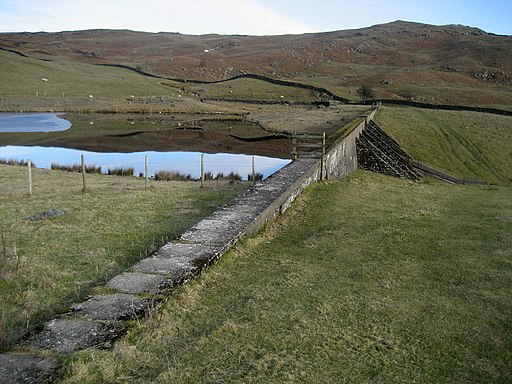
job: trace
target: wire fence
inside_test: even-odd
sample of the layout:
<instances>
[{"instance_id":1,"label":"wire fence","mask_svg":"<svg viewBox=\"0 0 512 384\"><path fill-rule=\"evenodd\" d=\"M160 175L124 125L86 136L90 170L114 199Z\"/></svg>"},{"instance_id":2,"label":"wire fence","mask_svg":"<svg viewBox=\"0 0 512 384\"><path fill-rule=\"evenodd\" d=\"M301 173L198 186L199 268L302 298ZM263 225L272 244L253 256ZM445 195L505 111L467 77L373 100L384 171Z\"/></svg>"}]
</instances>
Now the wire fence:
<instances>
[{"instance_id":1,"label":"wire fence","mask_svg":"<svg viewBox=\"0 0 512 384\"><path fill-rule=\"evenodd\" d=\"M83 191L87 188L85 174L102 174L145 178L146 190L149 180L164 181L197 181L203 183L208 180L251 181L256 182L269 176L290 162L290 160L246 155L224 154L207 154L191 152L169 152L163 153L155 152L147 153L113 154L91 153L79 154L78 150L67 156L61 157L48 155L48 148L41 147L41 151L33 151L28 157L22 158L11 153L10 157L5 157L5 153L0 152L0 163L27 167L27 173L28 193L32 194L32 168L39 168L49 170L75 172L82 174Z\"/></svg>"}]
</instances>

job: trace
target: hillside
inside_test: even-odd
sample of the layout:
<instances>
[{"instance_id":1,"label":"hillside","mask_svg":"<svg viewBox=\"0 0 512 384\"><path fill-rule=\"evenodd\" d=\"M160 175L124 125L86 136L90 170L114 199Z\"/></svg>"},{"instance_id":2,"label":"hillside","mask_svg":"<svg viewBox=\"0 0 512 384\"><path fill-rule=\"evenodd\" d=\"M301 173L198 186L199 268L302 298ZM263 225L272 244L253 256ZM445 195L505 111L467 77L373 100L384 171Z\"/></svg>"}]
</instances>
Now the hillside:
<instances>
[{"instance_id":1,"label":"hillside","mask_svg":"<svg viewBox=\"0 0 512 384\"><path fill-rule=\"evenodd\" d=\"M174 33L150 33L121 30L97 30L51 33L0 33L0 48L15 51L32 58L55 61L73 61L91 64L118 64L129 65L150 73L168 77L211 81L229 78L242 73L252 73L277 78L288 79L325 87L343 97L358 100L355 90L364 82L375 88L378 97L411 99L439 103L505 106L512 105L512 37L490 34L478 29L458 25L438 26L399 21L362 29L298 35L260 36L185 35Z\"/></svg>"}]
</instances>

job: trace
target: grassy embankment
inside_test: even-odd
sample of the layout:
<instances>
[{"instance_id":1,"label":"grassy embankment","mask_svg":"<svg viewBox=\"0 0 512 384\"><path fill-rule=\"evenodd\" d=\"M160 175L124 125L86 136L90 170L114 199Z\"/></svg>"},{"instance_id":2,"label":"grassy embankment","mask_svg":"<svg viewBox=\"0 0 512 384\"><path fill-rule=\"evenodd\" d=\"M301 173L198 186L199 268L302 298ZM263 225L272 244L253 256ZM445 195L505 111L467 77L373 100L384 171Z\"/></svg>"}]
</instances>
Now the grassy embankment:
<instances>
[{"instance_id":1,"label":"grassy embankment","mask_svg":"<svg viewBox=\"0 0 512 384\"><path fill-rule=\"evenodd\" d=\"M144 180L139 178L98 175L87 175L87 193L81 194L81 174L33 169L33 196L27 195L26 168L15 166L0 165L0 231L4 239L0 245L0 342L6 342L22 332L39 324L50 316L65 310L72 303L78 301L102 285L110 278L128 267L164 242L177 236L204 216L229 200L243 188L242 184L229 184L218 182L210 182L201 190L198 183L170 182L151 182L149 191L144 191ZM64 210L66 215L39 221L25 221L26 216L39 214L53 208Z\"/></svg>"},{"instance_id":2,"label":"grassy embankment","mask_svg":"<svg viewBox=\"0 0 512 384\"><path fill-rule=\"evenodd\" d=\"M157 315L134 327L111 351L83 351L72 357L61 381L65 383L228 382L346 382L499 383L512 381L512 334L510 321L512 314L512 190L507 182L508 170L501 166L501 154L508 150L509 143L501 142L490 152L475 145L497 172L489 174L486 162L472 172L505 181L503 186L454 186L427 179L421 182L411 182L361 171L342 181L317 184L304 193L289 212L263 233L238 245L212 268L183 288L163 306ZM400 123L405 112L411 114L425 135L417 138L426 146L439 144L436 131L419 111L397 110L393 118L385 108L380 117L382 126L400 140L412 134ZM428 151L422 160L429 164L449 164L450 152ZM442 127L455 120L449 111L436 116ZM454 132L469 141L473 142L471 131L461 129ZM458 118L478 123L481 116L463 114ZM447 130L446 141L457 141L460 137ZM457 177L467 174L463 169L453 171Z\"/></svg>"},{"instance_id":3,"label":"grassy embankment","mask_svg":"<svg viewBox=\"0 0 512 384\"><path fill-rule=\"evenodd\" d=\"M145 77L124 69L105 67L68 62L56 61L49 62L22 57L6 52L0 51L0 107L1 111L78 111L122 111L149 112L170 109L188 111L197 109L198 100L182 94L181 84L167 81L165 87L159 79Z\"/></svg>"},{"instance_id":4,"label":"grassy embankment","mask_svg":"<svg viewBox=\"0 0 512 384\"><path fill-rule=\"evenodd\" d=\"M376 120L394 139L398 141L408 154L429 166L461 179L483 180L490 183L508 185L512 185L512 117L472 112L438 111L415 108L395 107L384 107L377 115Z\"/></svg>"}]
</instances>

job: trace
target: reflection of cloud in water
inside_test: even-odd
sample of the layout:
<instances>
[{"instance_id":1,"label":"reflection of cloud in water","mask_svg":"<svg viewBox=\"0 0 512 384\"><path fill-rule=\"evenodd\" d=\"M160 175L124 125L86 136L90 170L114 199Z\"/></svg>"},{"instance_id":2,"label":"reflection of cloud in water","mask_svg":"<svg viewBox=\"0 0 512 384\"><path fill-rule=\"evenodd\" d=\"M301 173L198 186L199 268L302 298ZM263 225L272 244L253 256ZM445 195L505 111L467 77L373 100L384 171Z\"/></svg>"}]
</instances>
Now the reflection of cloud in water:
<instances>
[{"instance_id":1,"label":"reflection of cloud in water","mask_svg":"<svg viewBox=\"0 0 512 384\"><path fill-rule=\"evenodd\" d=\"M52 162L64 165L79 164L81 155L83 154L87 165L101 166L103 172L107 172L108 169L134 167L136 176L144 172L144 159L147 154L149 165L149 175L154 175L156 171L162 170L177 171L188 174L197 179L200 175L200 162L201 154L197 152L158 152L152 151L129 153L100 153L63 148L51 147L6 146L0 148L0 157L5 159L32 160L37 167L49 169ZM252 171L252 156L236 154L204 154L205 171L215 175L220 172L226 174L232 172L238 173L245 179ZM290 162L288 159L281 159L259 156L255 156L255 171L267 177Z\"/></svg>"},{"instance_id":2,"label":"reflection of cloud in water","mask_svg":"<svg viewBox=\"0 0 512 384\"><path fill-rule=\"evenodd\" d=\"M63 131L69 129L71 126L71 122L60 117L58 113L0 113L0 132L6 133L23 132L48 132Z\"/></svg>"}]
</instances>

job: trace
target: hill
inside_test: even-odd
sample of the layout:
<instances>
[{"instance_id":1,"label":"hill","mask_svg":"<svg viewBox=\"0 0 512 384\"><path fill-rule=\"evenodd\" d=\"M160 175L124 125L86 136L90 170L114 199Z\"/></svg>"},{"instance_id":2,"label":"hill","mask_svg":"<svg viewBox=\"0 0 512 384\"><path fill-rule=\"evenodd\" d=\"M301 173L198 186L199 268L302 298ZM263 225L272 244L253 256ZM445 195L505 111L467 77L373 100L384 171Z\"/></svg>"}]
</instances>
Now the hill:
<instances>
[{"instance_id":1,"label":"hill","mask_svg":"<svg viewBox=\"0 0 512 384\"><path fill-rule=\"evenodd\" d=\"M262 36L185 35L174 33L149 33L124 30L94 30L51 33L0 33L0 48L41 60L81 62L91 64L123 64L164 77L213 81L230 78L243 73L250 73L282 79L287 79L325 87L339 95L354 100L359 99L355 91L363 82L375 88L378 97L416 100L436 103L486 105L509 107L512 103L512 37L490 34L479 29L458 25L436 26L399 21L362 29L298 35Z\"/></svg>"}]
</instances>

